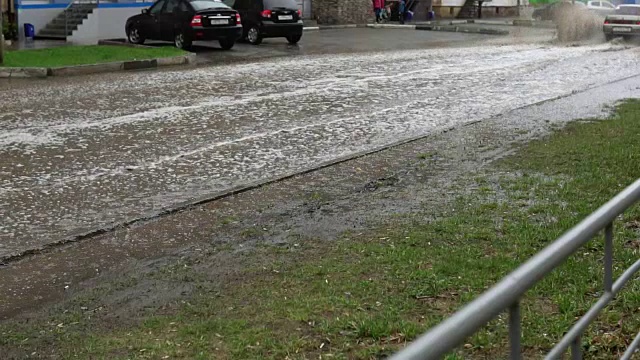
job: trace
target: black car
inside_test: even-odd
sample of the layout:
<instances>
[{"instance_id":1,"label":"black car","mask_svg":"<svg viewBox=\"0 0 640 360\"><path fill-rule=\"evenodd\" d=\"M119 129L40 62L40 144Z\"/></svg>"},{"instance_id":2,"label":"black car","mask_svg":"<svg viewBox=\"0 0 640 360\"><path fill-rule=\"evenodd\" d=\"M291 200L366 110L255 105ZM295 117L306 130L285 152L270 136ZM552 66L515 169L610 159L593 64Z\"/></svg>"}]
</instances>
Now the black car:
<instances>
[{"instance_id":1,"label":"black car","mask_svg":"<svg viewBox=\"0 0 640 360\"><path fill-rule=\"evenodd\" d=\"M152 40L173 41L176 47L183 49L189 49L193 41L206 40L218 40L222 48L226 50L231 49L235 43L242 35L242 25L239 13L220 1L210 0L158 0L148 9L144 9L140 15L133 16L127 20L125 29L129 42L136 44L142 44L147 39Z\"/></svg>"},{"instance_id":2,"label":"black car","mask_svg":"<svg viewBox=\"0 0 640 360\"><path fill-rule=\"evenodd\" d=\"M239 12L242 18L243 29L243 38L255 45L260 44L264 38L285 37L291 45L298 43L302 37L303 27L303 23L301 19L301 13L295 1L296 0L225 0L225 3L231 6Z\"/></svg>"}]
</instances>

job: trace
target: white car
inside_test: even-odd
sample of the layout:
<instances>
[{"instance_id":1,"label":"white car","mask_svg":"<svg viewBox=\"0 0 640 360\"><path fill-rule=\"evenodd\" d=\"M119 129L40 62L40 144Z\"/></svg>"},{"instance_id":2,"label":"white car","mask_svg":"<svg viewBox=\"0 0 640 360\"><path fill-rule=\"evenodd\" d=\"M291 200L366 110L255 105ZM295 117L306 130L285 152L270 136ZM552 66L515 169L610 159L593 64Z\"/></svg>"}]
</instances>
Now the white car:
<instances>
[{"instance_id":1,"label":"white car","mask_svg":"<svg viewBox=\"0 0 640 360\"><path fill-rule=\"evenodd\" d=\"M606 1L588 1L587 4L587 8L591 11L597 14L602 16L606 16L614 13L616 8L617 7L610 2Z\"/></svg>"}]
</instances>

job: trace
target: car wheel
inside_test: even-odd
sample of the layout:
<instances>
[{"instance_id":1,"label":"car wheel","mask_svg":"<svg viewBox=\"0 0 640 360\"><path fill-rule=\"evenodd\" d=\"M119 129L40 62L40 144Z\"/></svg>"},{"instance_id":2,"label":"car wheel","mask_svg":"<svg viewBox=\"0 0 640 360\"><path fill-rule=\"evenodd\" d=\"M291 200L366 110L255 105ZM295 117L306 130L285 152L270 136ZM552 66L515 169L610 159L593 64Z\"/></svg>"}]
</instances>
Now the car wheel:
<instances>
[{"instance_id":1,"label":"car wheel","mask_svg":"<svg viewBox=\"0 0 640 360\"><path fill-rule=\"evenodd\" d=\"M187 38L182 31L175 33L174 40L174 44L177 48L185 50L189 50L190 49L192 44L190 39Z\"/></svg>"},{"instance_id":2,"label":"car wheel","mask_svg":"<svg viewBox=\"0 0 640 360\"><path fill-rule=\"evenodd\" d=\"M287 41L291 44L293 45L297 44L300 40L302 36L302 34L298 34L294 35L290 35L286 37Z\"/></svg>"},{"instance_id":3,"label":"car wheel","mask_svg":"<svg viewBox=\"0 0 640 360\"><path fill-rule=\"evenodd\" d=\"M262 41L262 36L258 27L256 26L251 26L247 32L247 39L251 44L255 45L259 45Z\"/></svg>"},{"instance_id":4,"label":"car wheel","mask_svg":"<svg viewBox=\"0 0 640 360\"><path fill-rule=\"evenodd\" d=\"M605 40L608 42L612 40L613 40L614 36L613 38L613 35L607 34L605 34Z\"/></svg>"},{"instance_id":5,"label":"car wheel","mask_svg":"<svg viewBox=\"0 0 640 360\"><path fill-rule=\"evenodd\" d=\"M134 25L129 28L127 32L127 37L129 42L133 44L136 44L141 45L144 43L145 39L141 36L138 28Z\"/></svg>"},{"instance_id":6,"label":"car wheel","mask_svg":"<svg viewBox=\"0 0 640 360\"><path fill-rule=\"evenodd\" d=\"M235 40L233 39L222 39L218 41L220 45L223 50L227 50L231 49L234 45L235 44Z\"/></svg>"}]
</instances>

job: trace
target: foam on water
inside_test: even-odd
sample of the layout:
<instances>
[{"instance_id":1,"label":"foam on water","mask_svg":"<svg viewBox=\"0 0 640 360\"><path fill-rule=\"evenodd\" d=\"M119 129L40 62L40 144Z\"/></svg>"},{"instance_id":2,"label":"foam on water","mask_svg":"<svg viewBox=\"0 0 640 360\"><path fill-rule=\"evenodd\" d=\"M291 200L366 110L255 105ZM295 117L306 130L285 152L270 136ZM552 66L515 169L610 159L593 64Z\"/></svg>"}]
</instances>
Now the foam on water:
<instances>
[{"instance_id":1,"label":"foam on water","mask_svg":"<svg viewBox=\"0 0 640 360\"><path fill-rule=\"evenodd\" d=\"M0 104L0 210L4 221L0 226L0 255L46 243L69 233L134 216L244 182L269 177L398 140L497 115L513 109L640 73L639 51L605 44L585 47L510 46L446 49L351 55L313 56L240 65L162 72L124 74L110 81L99 77L84 85L76 82L41 85L26 99L12 92L0 92L0 98L9 100Z\"/></svg>"}]
</instances>

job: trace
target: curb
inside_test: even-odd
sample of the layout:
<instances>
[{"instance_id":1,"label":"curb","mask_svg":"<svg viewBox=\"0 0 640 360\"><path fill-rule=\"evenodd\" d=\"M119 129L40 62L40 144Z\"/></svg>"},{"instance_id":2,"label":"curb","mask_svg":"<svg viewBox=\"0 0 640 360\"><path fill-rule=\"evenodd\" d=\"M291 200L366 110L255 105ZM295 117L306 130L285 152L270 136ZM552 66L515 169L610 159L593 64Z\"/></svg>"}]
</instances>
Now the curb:
<instances>
[{"instance_id":1,"label":"curb","mask_svg":"<svg viewBox=\"0 0 640 360\"><path fill-rule=\"evenodd\" d=\"M0 78L44 78L50 76L72 76L132 70L151 69L167 66L196 64L196 55L190 52L190 54L164 58L118 62L73 66L46 68L0 68Z\"/></svg>"},{"instance_id":2,"label":"curb","mask_svg":"<svg viewBox=\"0 0 640 360\"><path fill-rule=\"evenodd\" d=\"M507 25L512 26L516 24L513 22L517 20L510 21L508 20L481 20L471 19L473 20L468 20L467 24L468 22L469 24L488 25ZM531 25L532 21L533 20L520 20L524 22L528 21Z\"/></svg>"},{"instance_id":3,"label":"curb","mask_svg":"<svg viewBox=\"0 0 640 360\"><path fill-rule=\"evenodd\" d=\"M342 25L324 25L316 26L304 27L303 30L306 31L333 30L338 29L340 29L363 28L368 26L368 24L346 24Z\"/></svg>"},{"instance_id":4,"label":"curb","mask_svg":"<svg viewBox=\"0 0 640 360\"><path fill-rule=\"evenodd\" d=\"M415 29L417 30L436 31L452 32L471 33L477 34L496 35L509 35L509 31L505 30L501 30L485 28L465 28L457 26L451 26L429 25L417 25Z\"/></svg>"},{"instance_id":5,"label":"curb","mask_svg":"<svg viewBox=\"0 0 640 360\"><path fill-rule=\"evenodd\" d=\"M10 67L12 68L6 67L8 68L0 68L0 78L47 78L48 68L26 68Z\"/></svg>"},{"instance_id":6,"label":"curb","mask_svg":"<svg viewBox=\"0 0 640 360\"><path fill-rule=\"evenodd\" d=\"M412 30L417 28L417 25L403 24L367 24L366 27L368 28L397 29L410 29Z\"/></svg>"}]
</instances>

